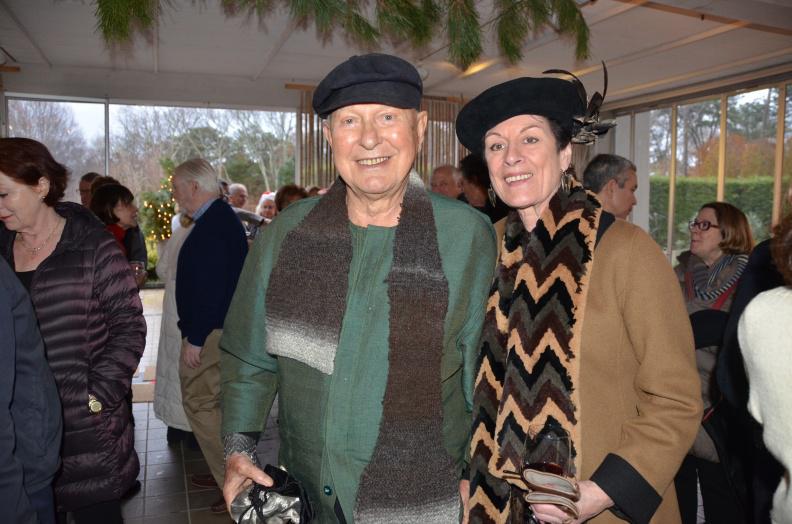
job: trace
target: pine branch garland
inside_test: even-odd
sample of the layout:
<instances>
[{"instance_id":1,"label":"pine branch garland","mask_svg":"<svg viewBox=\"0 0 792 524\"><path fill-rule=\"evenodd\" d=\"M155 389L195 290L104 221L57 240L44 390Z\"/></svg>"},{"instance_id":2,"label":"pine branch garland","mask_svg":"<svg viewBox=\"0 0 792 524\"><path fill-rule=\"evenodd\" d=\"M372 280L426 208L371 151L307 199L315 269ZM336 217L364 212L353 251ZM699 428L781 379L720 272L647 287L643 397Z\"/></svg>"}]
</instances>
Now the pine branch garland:
<instances>
[{"instance_id":1,"label":"pine branch garland","mask_svg":"<svg viewBox=\"0 0 792 524\"><path fill-rule=\"evenodd\" d=\"M447 14L448 18L449 56L452 62L458 65L463 69L467 69L482 53L481 32L478 14L473 0L448 0Z\"/></svg>"},{"instance_id":2,"label":"pine branch garland","mask_svg":"<svg viewBox=\"0 0 792 524\"><path fill-rule=\"evenodd\" d=\"M159 14L159 0L96 0L95 15L97 19L97 30L101 32L108 44L112 45L125 43L131 40L132 34L136 28L145 31L151 27Z\"/></svg>"},{"instance_id":3,"label":"pine branch garland","mask_svg":"<svg viewBox=\"0 0 792 524\"><path fill-rule=\"evenodd\" d=\"M450 60L464 69L480 58L483 51L482 36L484 29L480 23L475 0L375 0L375 13L373 22L364 14L369 0L222 0L221 5L226 16L234 16L242 13L263 19L270 15L278 3L285 5L296 22L305 28L312 21L321 35L328 38L334 29L340 27L349 38L368 48L376 47L384 36L420 48L430 43L433 37L444 29L448 39ZM561 35L574 38L576 59L588 59L590 32L576 0L494 0L497 41L501 53L511 64L522 60L522 49L530 37L546 27L551 27ZM157 19L162 4L171 0L94 0L96 7L97 28L109 45L129 42L136 31L148 31Z\"/></svg>"},{"instance_id":4,"label":"pine branch garland","mask_svg":"<svg viewBox=\"0 0 792 524\"><path fill-rule=\"evenodd\" d=\"M349 5L344 17L343 27L351 37L365 47L374 47L381 35L379 31L362 15L353 7Z\"/></svg>"},{"instance_id":5,"label":"pine branch garland","mask_svg":"<svg viewBox=\"0 0 792 524\"><path fill-rule=\"evenodd\" d=\"M523 2L519 0L498 0L496 6L501 14L496 24L499 49L503 55L509 62L514 63L518 61L522 58L522 43L527 37L530 28L524 17L520 7Z\"/></svg>"}]
</instances>

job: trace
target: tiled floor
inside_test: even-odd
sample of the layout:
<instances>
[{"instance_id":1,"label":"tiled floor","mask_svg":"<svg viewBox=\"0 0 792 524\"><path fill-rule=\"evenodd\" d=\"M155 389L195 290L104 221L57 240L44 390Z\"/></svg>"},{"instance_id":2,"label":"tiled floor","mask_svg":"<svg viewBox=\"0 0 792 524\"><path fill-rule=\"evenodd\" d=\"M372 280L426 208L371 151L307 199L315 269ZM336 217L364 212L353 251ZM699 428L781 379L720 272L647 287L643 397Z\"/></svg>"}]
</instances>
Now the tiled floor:
<instances>
[{"instance_id":1,"label":"tiled floor","mask_svg":"<svg viewBox=\"0 0 792 524\"><path fill-rule=\"evenodd\" d=\"M219 489L210 489L196 488L190 484L189 477L192 473L208 473L209 469L200 452L185 445L169 446L166 439L166 426L154 416L153 408L150 403L135 403L133 409L136 423L135 430L135 447L141 462L141 470L138 478L142 484L142 489L137 495L124 502L122 508L126 524L227 524L232 522L229 516L212 514L208 508L220 495Z\"/></svg>"},{"instance_id":2,"label":"tiled floor","mask_svg":"<svg viewBox=\"0 0 792 524\"><path fill-rule=\"evenodd\" d=\"M135 431L135 447L140 460L141 468L138 479L142 482L142 489L137 495L123 502L122 507L125 524L227 524L233 522L227 514L218 515L210 512L209 506L220 497L219 489L196 488L190 484L190 474L210 472L199 450L183 445L169 446L166 439L166 425L155 417L152 403L147 401L152 398L161 322L163 290L159 289L147 289L140 292L148 329L146 347L137 372L133 380ZM266 428L260 439L258 447L259 460L263 464L277 464L277 453L279 445L277 425L277 400L272 408Z\"/></svg>"}]
</instances>

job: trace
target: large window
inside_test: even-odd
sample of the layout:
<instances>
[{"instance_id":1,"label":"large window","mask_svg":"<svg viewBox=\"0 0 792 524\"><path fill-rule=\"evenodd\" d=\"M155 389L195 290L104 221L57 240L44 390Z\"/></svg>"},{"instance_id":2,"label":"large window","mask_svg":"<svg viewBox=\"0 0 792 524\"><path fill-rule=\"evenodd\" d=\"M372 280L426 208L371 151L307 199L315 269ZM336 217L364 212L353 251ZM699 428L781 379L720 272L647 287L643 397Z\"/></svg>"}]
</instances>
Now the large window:
<instances>
[{"instance_id":1,"label":"large window","mask_svg":"<svg viewBox=\"0 0 792 524\"><path fill-rule=\"evenodd\" d=\"M725 145L725 169L724 200L733 204L742 210L747 216L753 232L757 238L769 237L772 219L775 149L778 109L778 88L769 88L743 93L728 97L727 128L727 137Z\"/></svg>"},{"instance_id":2,"label":"large window","mask_svg":"<svg viewBox=\"0 0 792 524\"><path fill-rule=\"evenodd\" d=\"M720 124L720 106L718 98L677 106L677 125L675 194L673 215L672 250L675 255L689 247L689 237L688 224L696 215L702 204L716 200L717 196L717 179Z\"/></svg>"},{"instance_id":3,"label":"large window","mask_svg":"<svg viewBox=\"0 0 792 524\"><path fill-rule=\"evenodd\" d=\"M225 179L246 184L250 197L248 208L254 210L260 193L272 191L295 180L295 112L282 112L110 104L99 102L48 100L33 100L11 95L7 100L9 136L26 137L38 140L48 147L56 160L67 166L72 174L66 196L66 200L79 201L77 182L84 173L92 171L113 176L131 189L136 195L160 189L168 169L189 158L200 156L210 161Z\"/></svg>"},{"instance_id":4,"label":"large window","mask_svg":"<svg viewBox=\"0 0 792 524\"><path fill-rule=\"evenodd\" d=\"M245 184L251 197L247 207L254 211L260 193L273 191L283 184L294 182L294 113L176 107L119 105L109 106L110 124L110 173L125 183L135 194L158 188L168 169L192 157L201 157L209 160L226 180Z\"/></svg>"},{"instance_id":5,"label":"large window","mask_svg":"<svg viewBox=\"0 0 792 524\"><path fill-rule=\"evenodd\" d=\"M645 184L639 184L639 191L648 190L649 197L648 229L652 237L664 248L668 242L669 182L672 150L671 119L671 109L659 109L636 114L635 119L636 148L635 153L636 157L635 161L638 173L648 173L648 188L644 188Z\"/></svg>"},{"instance_id":6,"label":"large window","mask_svg":"<svg viewBox=\"0 0 792 524\"><path fill-rule=\"evenodd\" d=\"M629 121L629 125L618 131L614 149L619 154L631 157L638 169L640 187L649 188L648 211L646 215L634 214L635 221L646 229L671 258L689 246L687 225L702 204L715 200L731 202L746 214L757 242L765 239L783 215L792 212L792 85L783 83L745 91L724 93L718 96L617 115L620 122ZM623 135L628 128L632 134L629 141Z\"/></svg>"},{"instance_id":7,"label":"large window","mask_svg":"<svg viewBox=\"0 0 792 524\"><path fill-rule=\"evenodd\" d=\"M44 100L25 100L12 98L8 100L8 136L32 138L46 145L56 160L66 166L72 174L65 196L66 200L79 201L76 182L82 174L91 171L102 173L105 171L105 146L104 103L68 102Z\"/></svg>"}]
</instances>

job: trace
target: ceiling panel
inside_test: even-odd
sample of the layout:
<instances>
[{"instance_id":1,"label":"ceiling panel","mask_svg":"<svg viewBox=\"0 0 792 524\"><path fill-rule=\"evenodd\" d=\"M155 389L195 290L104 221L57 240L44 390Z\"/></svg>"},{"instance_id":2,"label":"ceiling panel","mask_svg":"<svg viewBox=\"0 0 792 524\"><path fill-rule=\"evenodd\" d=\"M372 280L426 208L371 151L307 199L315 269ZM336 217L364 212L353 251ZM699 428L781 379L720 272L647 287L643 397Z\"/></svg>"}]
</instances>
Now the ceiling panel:
<instances>
[{"instance_id":1,"label":"ceiling panel","mask_svg":"<svg viewBox=\"0 0 792 524\"><path fill-rule=\"evenodd\" d=\"M95 30L94 6L90 0L0 0L0 43L19 60L23 72L2 77L8 90L27 90L58 95L69 80L68 92L80 91L78 79L83 78L87 91L96 91L90 85L100 80L105 96L129 96L129 85L120 85L126 72L145 72L141 98L151 97L160 82L167 83L169 93L180 74L191 83L191 97L201 97L201 78L206 78L205 101L234 100L233 89L218 96L217 86L239 86L240 92L249 92L251 80L263 80L269 86L293 82L315 84L334 66L349 56L368 51L348 41L339 30L325 40L318 36L314 26L292 28L284 8L271 13L263 23L245 16L225 17L219 0L173 0L161 16L157 40L140 37L124 49L108 50ZM745 3L751 4L752 19L768 21L769 14L778 13L778 5L762 0L656 0L650 2L611 0L598 0L581 8L591 28L591 59L577 62L572 42L547 29L525 45L523 59L517 65L506 64L497 51L494 23L485 26L484 54L479 65L487 66L480 72L466 76L447 61L446 36L440 31L427 49L415 50L403 45L386 43L377 51L396 53L425 70L427 93L472 97L495 83L519 76L540 74L544 69L559 68L580 72L589 90L601 89L602 75L597 66L602 59L609 65L611 100L665 90L671 87L715 79L776 64L792 63L792 33L779 34L743 28L712 36L707 33L726 27L716 21L679 14L679 10L706 5L709 14L719 6L730 13L745 12ZM43 84L41 68L27 78L25 65L45 64L31 41L3 9L10 10L53 66L53 73ZM482 24L492 19L492 1L477 2ZM284 96L270 91L261 93L261 105L267 105ZM641 4L668 4L678 12L646 8Z\"/></svg>"}]
</instances>

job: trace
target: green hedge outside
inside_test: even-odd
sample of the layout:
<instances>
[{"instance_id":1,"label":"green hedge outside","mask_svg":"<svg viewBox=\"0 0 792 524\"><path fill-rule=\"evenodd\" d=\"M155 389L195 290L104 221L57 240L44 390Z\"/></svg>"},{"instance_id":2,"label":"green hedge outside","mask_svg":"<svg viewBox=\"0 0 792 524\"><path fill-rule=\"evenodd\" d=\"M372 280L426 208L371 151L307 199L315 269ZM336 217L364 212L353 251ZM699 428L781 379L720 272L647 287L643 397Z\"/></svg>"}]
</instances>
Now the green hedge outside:
<instances>
[{"instance_id":1,"label":"green hedge outside","mask_svg":"<svg viewBox=\"0 0 792 524\"><path fill-rule=\"evenodd\" d=\"M756 242L769 237L772 217L773 185L774 179L770 176L756 176L727 179L725 183L724 200L734 205L744 212L748 218ZM674 226L674 251L687 249L689 241L688 222L695 217L702 204L716 200L717 182L716 177L692 177L690 178L677 178L676 183ZM650 180L650 212L649 223L651 236L665 249L667 245L667 226L669 187L669 177L653 176Z\"/></svg>"}]
</instances>

